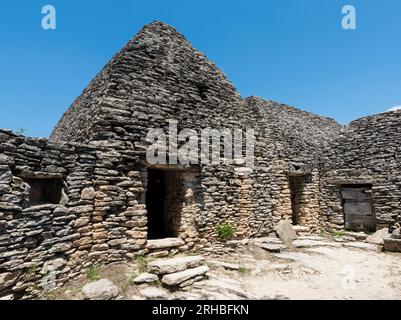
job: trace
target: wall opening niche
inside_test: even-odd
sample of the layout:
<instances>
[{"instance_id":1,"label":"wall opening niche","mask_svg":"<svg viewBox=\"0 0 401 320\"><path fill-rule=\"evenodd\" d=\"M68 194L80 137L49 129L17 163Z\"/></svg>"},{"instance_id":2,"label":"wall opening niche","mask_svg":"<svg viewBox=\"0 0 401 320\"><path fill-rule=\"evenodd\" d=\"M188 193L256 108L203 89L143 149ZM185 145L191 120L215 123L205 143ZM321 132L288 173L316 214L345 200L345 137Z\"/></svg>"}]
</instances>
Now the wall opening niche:
<instances>
[{"instance_id":1,"label":"wall opening niche","mask_svg":"<svg viewBox=\"0 0 401 320\"><path fill-rule=\"evenodd\" d=\"M28 196L26 200L27 201L26 205L27 207L46 204L60 204L62 197L62 193L63 183L61 179L55 178L23 178L24 182L29 186L27 193Z\"/></svg>"}]
</instances>

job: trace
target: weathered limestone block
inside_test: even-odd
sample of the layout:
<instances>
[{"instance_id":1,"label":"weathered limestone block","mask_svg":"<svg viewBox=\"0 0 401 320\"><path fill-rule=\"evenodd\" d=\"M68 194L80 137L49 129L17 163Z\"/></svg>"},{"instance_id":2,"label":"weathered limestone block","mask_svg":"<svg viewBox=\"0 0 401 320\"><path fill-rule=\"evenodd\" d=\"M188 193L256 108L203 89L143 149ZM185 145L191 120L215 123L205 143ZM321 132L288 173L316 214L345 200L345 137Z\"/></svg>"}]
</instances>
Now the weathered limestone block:
<instances>
[{"instance_id":1,"label":"weathered limestone block","mask_svg":"<svg viewBox=\"0 0 401 320\"><path fill-rule=\"evenodd\" d=\"M207 266L201 266L199 267L193 268L178 272L168 274L163 276L161 280L163 284L170 286L174 286L178 285L183 282L196 277L204 275L210 270Z\"/></svg>"},{"instance_id":2,"label":"weathered limestone block","mask_svg":"<svg viewBox=\"0 0 401 320\"><path fill-rule=\"evenodd\" d=\"M384 251L393 252L401 252L401 239L397 239L389 237L385 238L384 239Z\"/></svg>"},{"instance_id":3,"label":"weathered limestone block","mask_svg":"<svg viewBox=\"0 0 401 320\"><path fill-rule=\"evenodd\" d=\"M169 293L165 290L160 288L152 287L148 287L140 290L140 294L144 297L149 300L163 300L168 299L169 295Z\"/></svg>"},{"instance_id":4,"label":"weathered limestone block","mask_svg":"<svg viewBox=\"0 0 401 320\"><path fill-rule=\"evenodd\" d=\"M0 273L0 291L1 291L15 284L18 279L19 273L17 272L8 272L4 273Z\"/></svg>"},{"instance_id":5,"label":"weathered limestone block","mask_svg":"<svg viewBox=\"0 0 401 320\"><path fill-rule=\"evenodd\" d=\"M90 220L88 217L84 217L80 218L74 221L74 227L77 228L78 228L88 225L88 224Z\"/></svg>"},{"instance_id":6,"label":"weathered limestone block","mask_svg":"<svg viewBox=\"0 0 401 320\"><path fill-rule=\"evenodd\" d=\"M298 238L293 228L291 222L287 220L281 220L278 224L276 228L276 231L281 240L287 245L291 245L292 241Z\"/></svg>"},{"instance_id":7,"label":"weathered limestone block","mask_svg":"<svg viewBox=\"0 0 401 320\"><path fill-rule=\"evenodd\" d=\"M89 187L82 190L81 195L81 199L84 200L91 200L95 199L95 191L93 187Z\"/></svg>"},{"instance_id":8,"label":"weathered limestone block","mask_svg":"<svg viewBox=\"0 0 401 320\"><path fill-rule=\"evenodd\" d=\"M149 240L147 242L147 249L162 249L178 247L184 245L185 243L182 239L178 238L167 238L163 239Z\"/></svg>"},{"instance_id":9,"label":"weathered limestone block","mask_svg":"<svg viewBox=\"0 0 401 320\"><path fill-rule=\"evenodd\" d=\"M189 256L187 257L180 257L168 259L164 259L152 261L148 264L149 272L157 274L165 274L177 272L182 271L189 268L193 268L199 266L204 260L204 258L200 256Z\"/></svg>"},{"instance_id":10,"label":"weathered limestone block","mask_svg":"<svg viewBox=\"0 0 401 320\"><path fill-rule=\"evenodd\" d=\"M269 252L278 253L279 253L287 247L283 244L265 243L256 243L256 245L265 250Z\"/></svg>"},{"instance_id":11,"label":"weathered limestone block","mask_svg":"<svg viewBox=\"0 0 401 320\"><path fill-rule=\"evenodd\" d=\"M128 238L139 239L145 239L147 236L147 232L145 231L136 231L128 230L130 231L126 231Z\"/></svg>"},{"instance_id":12,"label":"weathered limestone block","mask_svg":"<svg viewBox=\"0 0 401 320\"><path fill-rule=\"evenodd\" d=\"M114 298L118 296L119 292L118 288L110 281L106 279L102 279L95 282L87 284L83 287L82 292L83 295L85 299L90 300L109 300Z\"/></svg>"},{"instance_id":13,"label":"weathered limestone block","mask_svg":"<svg viewBox=\"0 0 401 320\"><path fill-rule=\"evenodd\" d=\"M150 273L143 273L134 278L133 282L136 284L149 283L153 283L158 281L159 280L157 275Z\"/></svg>"},{"instance_id":14,"label":"weathered limestone block","mask_svg":"<svg viewBox=\"0 0 401 320\"><path fill-rule=\"evenodd\" d=\"M49 249L49 253L58 253L67 251L72 248L73 244L71 242L68 242L64 243L60 243L56 244Z\"/></svg>"},{"instance_id":15,"label":"weathered limestone block","mask_svg":"<svg viewBox=\"0 0 401 320\"><path fill-rule=\"evenodd\" d=\"M224 269L231 270L238 270L240 269L240 265L238 264L230 263L219 261L213 260L209 260L208 263L215 265L219 267L223 267Z\"/></svg>"},{"instance_id":16,"label":"weathered limestone block","mask_svg":"<svg viewBox=\"0 0 401 320\"><path fill-rule=\"evenodd\" d=\"M383 239L389 235L388 230L389 230L388 228L384 228L375 232L374 234L370 235L366 238L366 242L370 243L375 244L383 245L384 243Z\"/></svg>"}]
</instances>

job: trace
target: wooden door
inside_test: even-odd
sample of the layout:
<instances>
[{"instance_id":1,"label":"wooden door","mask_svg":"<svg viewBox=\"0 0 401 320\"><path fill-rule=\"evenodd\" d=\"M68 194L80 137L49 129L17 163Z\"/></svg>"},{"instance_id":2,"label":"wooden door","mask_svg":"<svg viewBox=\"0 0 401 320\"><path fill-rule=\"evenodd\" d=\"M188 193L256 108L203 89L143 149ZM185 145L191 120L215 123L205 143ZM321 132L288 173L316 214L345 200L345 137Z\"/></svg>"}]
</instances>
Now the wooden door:
<instances>
[{"instance_id":1,"label":"wooden door","mask_svg":"<svg viewBox=\"0 0 401 320\"><path fill-rule=\"evenodd\" d=\"M345 224L345 229L360 231L375 231L375 217L373 213L371 197L369 192L369 188L357 188L347 187L342 189L342 195L344 212Z\"/></svg>"}]
</instances>

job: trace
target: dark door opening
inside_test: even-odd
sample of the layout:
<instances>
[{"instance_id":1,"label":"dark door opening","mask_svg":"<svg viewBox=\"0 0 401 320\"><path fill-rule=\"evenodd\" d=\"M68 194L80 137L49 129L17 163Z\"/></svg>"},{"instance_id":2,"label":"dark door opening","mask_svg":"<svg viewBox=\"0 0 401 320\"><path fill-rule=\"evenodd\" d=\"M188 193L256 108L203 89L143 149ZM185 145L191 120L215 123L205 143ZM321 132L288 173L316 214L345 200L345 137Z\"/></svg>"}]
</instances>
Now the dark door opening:
<instances>
[{"instance_id":1,"label":"dark door opening","mask_svg":"<svg viewBox=\"0 0 401 320\"><path fill-rule=\"evenodd\" d=\"M291 200L292 216L292 224L294 225L298 225L299 221L299 217L301 213L303 189L305 184L306 176L289 176L289 183Z\"/></svg>"},{"instance_id":2,"label":"dark door opening","mask_svg":"<svg viewBox=\"0 0 401 320\"><path fill-rule=\"evenodd\" d=\"M181 216L183 197L183 191L182 174L177 170L170 170L148 169L148 180L146 194L146 201L148 224L148 239L159 239L169 237L178 237L181 224Z\"/></svg>"},{"instance_id":3,"label":"dark door opening","mask_svg":"<svg viewBox=\"0 0 401 320\"><path fill-rule=\"evenodd\" d=\"M349 230L358 231L367 231L371 232L376 230L376 226L375 217L373 213L372 207L371 194L370 195L371 186L367 185L347 185L342 187L341 192L342 198L342 202L344 213L345 229Z\"/></svg>"}]
</instances>

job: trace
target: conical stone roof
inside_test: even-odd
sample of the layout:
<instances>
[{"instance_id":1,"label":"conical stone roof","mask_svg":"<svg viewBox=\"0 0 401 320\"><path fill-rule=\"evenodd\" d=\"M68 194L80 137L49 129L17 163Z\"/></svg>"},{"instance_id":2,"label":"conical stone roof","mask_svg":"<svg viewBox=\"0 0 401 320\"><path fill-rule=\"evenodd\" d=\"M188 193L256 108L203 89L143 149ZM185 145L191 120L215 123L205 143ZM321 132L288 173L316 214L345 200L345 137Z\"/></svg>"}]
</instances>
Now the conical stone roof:
<instances>
[{"instance_id":1,"label":"conical stone roof","mask_svg":"<svg viewBox=\"0 0 401 320\"><path fill-rule=\"evenodd\" d=\"M63 116L52 133L51 140L58 141L90 142L99 141L112 141L123 146L128 141L138 141L149 127L167 127L166 119L175 119L179 121L179 127L209 127L216 128L238 126L238 120L245 109L240 97L233 86L225 77L220 70L201 53L195 50L182 35L170 26L160 22L154 22L147 25L119 52L110 61L76 100Z\"/></svg>"}]
</instances>

